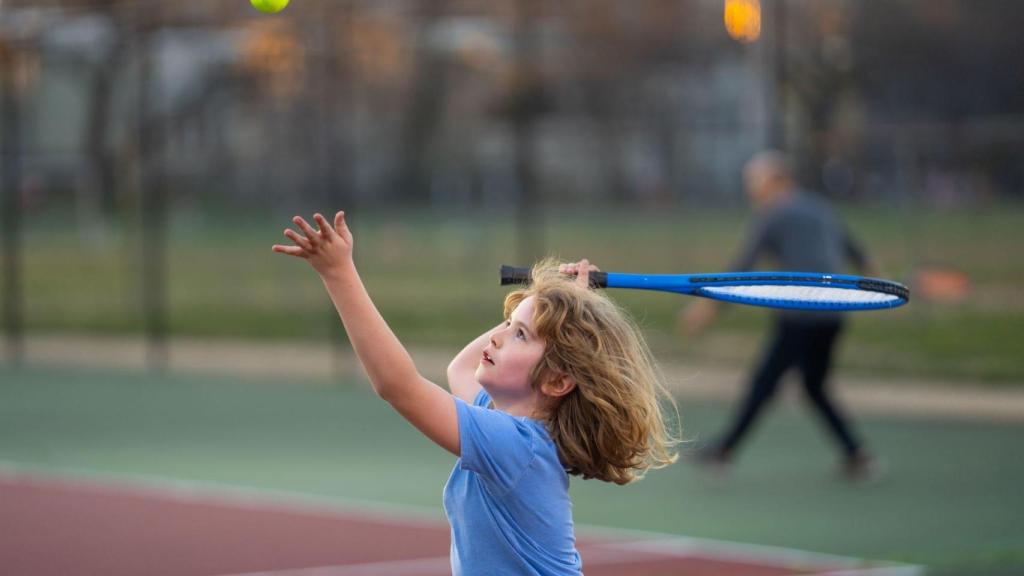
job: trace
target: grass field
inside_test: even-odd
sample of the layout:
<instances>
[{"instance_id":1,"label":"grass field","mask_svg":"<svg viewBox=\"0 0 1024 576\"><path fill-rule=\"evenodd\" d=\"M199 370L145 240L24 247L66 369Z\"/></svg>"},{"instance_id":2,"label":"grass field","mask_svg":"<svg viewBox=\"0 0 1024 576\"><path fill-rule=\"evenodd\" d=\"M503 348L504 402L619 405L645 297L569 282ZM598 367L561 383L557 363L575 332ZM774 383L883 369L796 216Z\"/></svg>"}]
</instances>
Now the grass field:
<instances>
[{"instance_id":1,"label":"grass field","mask_svg":"<svg viewBox=\"0 0 1024 576\"><path fill-rule=\"evenodd\" d=\"M754 543L932 566L937 574L1010 574L1024 567L1024 525L1019 520L1024 463L1019 457L1020 426L879 418L859 420L865 436L889 465L888 477L876 485L845 485L833 477L835 454L807 412L779 405L766 417L727 484L710 483L686 462L653 472L640 483L624 487L574 479L572 486L576 523ZM40 470L180 479L415 507L430 517L442 518L440 494L453 462L360 385L298 380L287 387L271 381L176 376L144 377L134 373L45 370L15 371L0 368L0 462ZM727 414L720 405L684 403L681 408L688 438L706 438L718 430Z\"/></svg>"},{"instance_id":2,"label":"grass field","mask_svg":"<svg viewBox=\"0 0 1024 576\"><path fill-rule=\"evenodd\" d=\"M1024 383L1024 363L1018 344L1024 336L1024 303L1018 288L1024 280L1024 261L1015 253L1024 233L1024 207L1015 204L956 211L845 209L843 214L877 259L884 276L909 283L918 267L939 265L957 268L971 278L971 295L962 302L942 304L916 298L902 310L856 314L840 359L847 371L1006 384ZM498 320L504 289L496 285L499 264L521 262L513 217L504 213L362 212L349 214L357 242L357 261L378 306L400 336L410 343L460 344ZM167 293L170 330L175 334L260 339L338 337L339 328L316 276L300 262L270 253L289 215L181 213L174 215L169 224ZM68 214L33 213L25 221L26 322L30 331L132 332L142 330L141 237L137 226L114 226L92 234L80 233ZM746 215L741 213L689 212L680 210L547 214L537 225L543 251L569 259L586 255L606 270L660 273L722 270L740 244ZM617 291L616 298L639 318L655 350L707 362L746 364L756 352L769 316L763 310L734 307L704 339L681 344L673 335L674 317L687 299L665 294Z\"/></svg>"}]
</instances>

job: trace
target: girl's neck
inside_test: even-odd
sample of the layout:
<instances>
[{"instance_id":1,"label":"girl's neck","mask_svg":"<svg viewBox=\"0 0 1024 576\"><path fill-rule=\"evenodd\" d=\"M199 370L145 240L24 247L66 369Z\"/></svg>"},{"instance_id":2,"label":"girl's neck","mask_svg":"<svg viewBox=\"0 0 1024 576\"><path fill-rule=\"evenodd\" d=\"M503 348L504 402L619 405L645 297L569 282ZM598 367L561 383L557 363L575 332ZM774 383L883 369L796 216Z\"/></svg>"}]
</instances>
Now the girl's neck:
<instances>
[{"instance_id":1,"label":"girl's neck","mask_svg":"<svg viewBox=\"0 0 1024 576\"><path fill-rule=\"evenodd\" d=\"M538 392L532 395L515 399L504 399L492 397L495 408L515 417L527 417L533 419L539 420L543 419L543 412Z\"/></svg>"}]
</instances>

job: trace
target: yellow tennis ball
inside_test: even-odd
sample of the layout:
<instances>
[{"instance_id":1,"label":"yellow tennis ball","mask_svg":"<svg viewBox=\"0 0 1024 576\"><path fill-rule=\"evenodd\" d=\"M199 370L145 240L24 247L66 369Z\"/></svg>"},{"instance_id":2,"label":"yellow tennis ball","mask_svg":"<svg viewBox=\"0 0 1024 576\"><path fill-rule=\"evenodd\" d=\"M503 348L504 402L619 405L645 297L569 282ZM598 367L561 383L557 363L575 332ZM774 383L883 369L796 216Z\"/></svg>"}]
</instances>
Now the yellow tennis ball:
<instances>
[{"instance_id":1,"label":"yellow tennis ball","mask_svg":"<svg viewBox=\"0 0 1024 576\"><path fill-rule=\"evenodd\" d=\"M267 13L275 13L284 9L288 4L290 0L250 0L253 7L262 12Z\"/></svg>"}]
</instances>

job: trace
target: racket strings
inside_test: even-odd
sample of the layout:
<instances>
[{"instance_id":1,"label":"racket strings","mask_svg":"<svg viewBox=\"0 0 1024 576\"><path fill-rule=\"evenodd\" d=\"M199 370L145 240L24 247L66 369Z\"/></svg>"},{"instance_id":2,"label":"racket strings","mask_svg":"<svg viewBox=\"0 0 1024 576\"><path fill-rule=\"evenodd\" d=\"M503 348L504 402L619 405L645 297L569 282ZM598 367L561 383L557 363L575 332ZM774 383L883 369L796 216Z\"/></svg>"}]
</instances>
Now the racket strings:
<instances>
[{"instance_id":1,"label":"racket strings","mask_svg":"<svg viewBox=\"0 0 1024 576\"><path fill-rule=\"evenodd\" d=\"M733 299L756 301L763 300L812 303L848 304L852 305L867 304L879 305L892 304L902 300L896 295L859 289L816 286L790 285L756 285L754 286L736 286L704 287L700 289L702 293L729 297Z\"/></svg>"}]
</instances>

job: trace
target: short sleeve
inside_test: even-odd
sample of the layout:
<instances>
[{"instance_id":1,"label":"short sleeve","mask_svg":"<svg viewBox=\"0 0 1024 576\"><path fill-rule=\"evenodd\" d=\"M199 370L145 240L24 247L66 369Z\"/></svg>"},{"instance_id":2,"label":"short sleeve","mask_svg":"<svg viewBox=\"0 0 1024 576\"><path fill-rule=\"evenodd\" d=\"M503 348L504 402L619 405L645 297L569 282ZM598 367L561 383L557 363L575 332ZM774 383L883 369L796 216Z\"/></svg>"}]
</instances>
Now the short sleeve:
<instances>
[{"instance_id":1,"label":"short sleeve","mask_svg":"<svg viewBox=\"0 0 1024 576\"><path fill-rule=\"evenodd\" d=\"M498 410L487 408L491 401L486 391L481 391L471 405L456 397L455 401L458 417L462 469L477 473L488 488L498 496L504 495L517 484L531 464L534 456L533 444L535 435L530 423Z\"/></svg>"}]
</instances>

